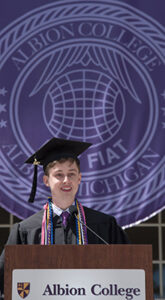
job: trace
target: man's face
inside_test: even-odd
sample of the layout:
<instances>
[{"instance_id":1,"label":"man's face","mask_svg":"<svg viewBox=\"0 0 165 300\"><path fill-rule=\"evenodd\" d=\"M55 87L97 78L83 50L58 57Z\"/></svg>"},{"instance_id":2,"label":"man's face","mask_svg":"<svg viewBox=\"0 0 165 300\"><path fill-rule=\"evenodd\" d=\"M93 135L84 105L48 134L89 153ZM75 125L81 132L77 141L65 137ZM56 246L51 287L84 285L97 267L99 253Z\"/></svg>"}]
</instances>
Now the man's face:
<instances>
[{"instance_id":1,"label":"man's face","mask_svg":"<svg viewBox=\"0 0 165 300\"><path fill-rule=\"evenodd\" d=\"M62 209L65 209L69 207L73 203L75 199L75 195L78 189L81 179L81 174L78 169L76 162L64 161L66 162L61 163L57 162L53 167L49 169L49 173L48 176L44 174L43 180L46 186L50 187L51 192L52 196L52 200L54 204Z\"/></svg>"}]
</instances>

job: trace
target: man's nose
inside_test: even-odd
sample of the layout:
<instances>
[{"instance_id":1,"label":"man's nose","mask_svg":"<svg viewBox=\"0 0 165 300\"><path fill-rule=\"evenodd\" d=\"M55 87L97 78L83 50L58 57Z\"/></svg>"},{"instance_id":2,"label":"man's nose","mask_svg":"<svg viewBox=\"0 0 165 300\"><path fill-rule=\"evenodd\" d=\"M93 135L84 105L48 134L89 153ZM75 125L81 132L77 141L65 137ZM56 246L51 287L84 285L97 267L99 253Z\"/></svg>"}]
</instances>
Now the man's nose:
<instances>
[{"instance_id":1,"label":"man's nose","mask_svg":"<svg viewBox=\"0 0 165 300\"><path fill-rule=\"evenodd\" d=\"M68 175L65 175L64 178L63 182L68 182L70 180Z\"/></svg>"}]
</instances>

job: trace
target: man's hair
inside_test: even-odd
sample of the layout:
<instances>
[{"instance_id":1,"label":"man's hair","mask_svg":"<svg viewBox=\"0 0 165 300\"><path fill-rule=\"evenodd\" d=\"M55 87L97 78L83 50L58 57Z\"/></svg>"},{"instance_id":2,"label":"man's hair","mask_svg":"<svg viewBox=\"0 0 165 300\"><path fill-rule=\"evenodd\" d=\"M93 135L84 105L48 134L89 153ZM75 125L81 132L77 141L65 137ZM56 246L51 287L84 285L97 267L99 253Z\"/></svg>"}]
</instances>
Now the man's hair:
<instances>
[{"instance_id":1,"label":"man's hair","mask_svg":"<svg viewBox=\"0 0 165 300\"><path fill-rule=\"evenodd\" d=\"M49 163L46 167L44 173L45 171L45 175L47 175L48 177L50 168L54 167L56 163L66 163L64 162L69 161L71 164L75 162L78 168L79 172L80 172L80 162L78 158L62 158L58 160L56 160L54 161Z\"/></svg>"}]
</instances>

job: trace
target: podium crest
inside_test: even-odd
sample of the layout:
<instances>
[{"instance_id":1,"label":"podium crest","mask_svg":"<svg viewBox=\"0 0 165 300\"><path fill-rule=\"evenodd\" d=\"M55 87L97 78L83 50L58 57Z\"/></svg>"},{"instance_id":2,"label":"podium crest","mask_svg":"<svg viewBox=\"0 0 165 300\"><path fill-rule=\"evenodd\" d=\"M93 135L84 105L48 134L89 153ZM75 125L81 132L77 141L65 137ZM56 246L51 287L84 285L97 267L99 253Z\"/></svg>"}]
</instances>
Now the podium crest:
<instances>
[{"instance_id":1,"label":"podium crest","mask_svg":"<svg viewBox=\"0 0 165 300\"><path fill-rule=\"evenodd\" d=\"M17 291L19 295L22 299L26 298L29 294L30 290L30 283L28 282L18 282L17 285Z\"/></svg>"}]
</instances>

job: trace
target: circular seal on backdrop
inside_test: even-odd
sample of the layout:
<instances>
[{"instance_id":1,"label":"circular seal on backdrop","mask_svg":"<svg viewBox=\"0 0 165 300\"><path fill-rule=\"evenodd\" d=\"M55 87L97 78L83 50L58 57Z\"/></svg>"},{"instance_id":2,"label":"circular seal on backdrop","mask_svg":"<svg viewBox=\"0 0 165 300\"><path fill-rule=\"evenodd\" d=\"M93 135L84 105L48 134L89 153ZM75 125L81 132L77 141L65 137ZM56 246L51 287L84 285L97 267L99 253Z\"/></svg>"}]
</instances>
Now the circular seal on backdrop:
<instances>
[{"instance_id":1,"label":"circular seal on backdrop","mask_svg":"<svg viewBox=\"0 0 165 300\"><path fill-rule=\"evenodd\" d=\"M20 217L26 217L41 208L48 194L42 183L42 169L38 175L38 190L35 203L31 205L27 201L30 192L33 173L33 167L22 163L44 143L54 136L62 138L80 140L92 142L93 146L81 157L83 179L79 190L78 197L82 204L89 206L115 216L123 227L143 219L162 208L164 204L164 154L163 143L165 123L164 90L164 31L161 25L147 15L124 3L108 0L110 1L94 1L90 3L82 1L73 1L70 5L66 0L42 6L29 12L16 20L2 31L1 48L0 119L0 129L2 133L1 152L1 178L2 206L10 210L10 201L14 202L14 213Z\"/></svg>"}]
</instances>

